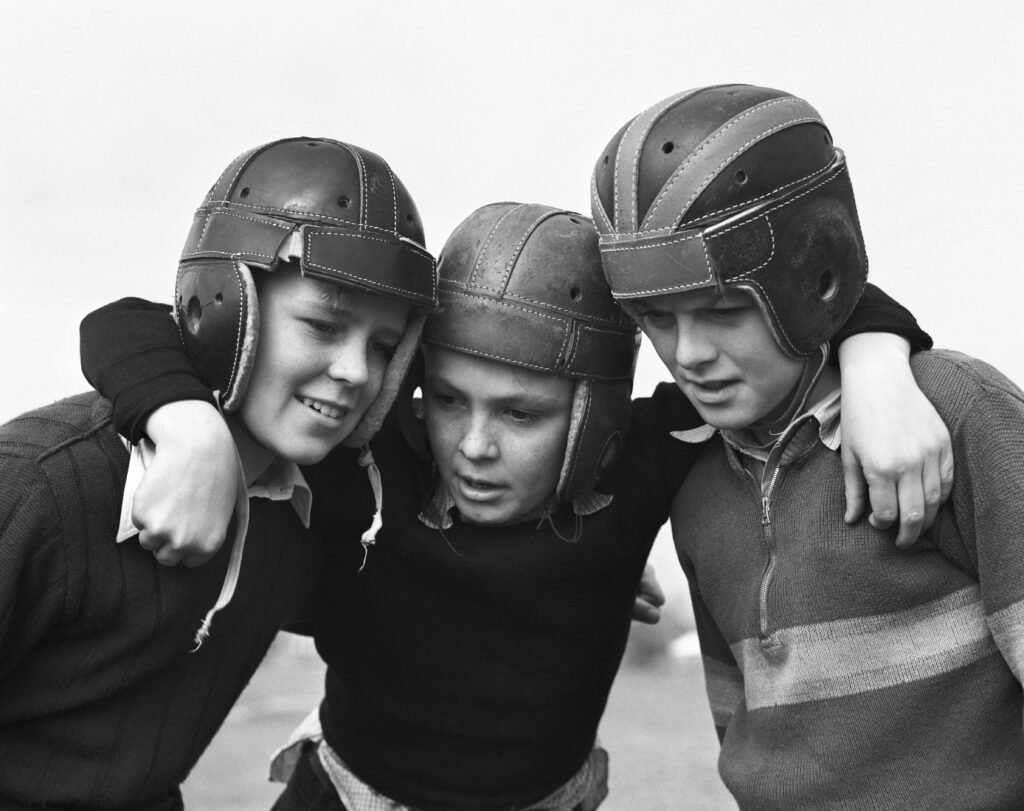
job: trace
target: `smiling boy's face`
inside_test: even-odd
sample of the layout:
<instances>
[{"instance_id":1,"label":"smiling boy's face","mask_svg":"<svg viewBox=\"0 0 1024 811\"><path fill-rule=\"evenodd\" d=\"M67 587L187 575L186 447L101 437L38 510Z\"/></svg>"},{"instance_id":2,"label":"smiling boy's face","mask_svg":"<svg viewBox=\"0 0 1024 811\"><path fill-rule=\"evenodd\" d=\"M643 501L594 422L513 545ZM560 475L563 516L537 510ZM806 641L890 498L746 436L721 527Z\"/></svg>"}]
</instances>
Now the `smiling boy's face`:
<instances>
[{"instance_id":1,"label":"smiling boy's face","mask_svg":"<svg viewBox=\"0 0 1024 811\"><path fill-rule=\"evenodd\" d=\"M464 518L478 524L498 524L511 522L529 515L554 496L567 444L574 388L570 380L437 347L425 345L426 375L423 387L426 425L429 439L440 476Z\"/></svg>"},{"instance_id":2,"label":"smiling boy's face","mask_svg":"<svg viewBox=\"0 0 1024 811\"><path fill-rule=\"evenodd\" d=\"M352 432L380 391L385 369L405 329L411 306L388 298L352 288L306 278L295 268L287 266L266 274L259 283L260 330L252 376L238 413L258 443L280 456L303 465L317 462Z\"/></svg>"},{"instance_id":3,"label":"smiling boy's face","mask_svg":"<svg viewBox=\"0 0 1024 811\"><path fill-rule=\"evenodd\" d=\"M624 302L624 307L637 321L680 388L708 424L725 429L752 428L756 434L783 411L803 372L805 362L785 355L775 340L764 317L752 295L731 287L724 293L711 288Z\"/></svg>"}]
</instances>

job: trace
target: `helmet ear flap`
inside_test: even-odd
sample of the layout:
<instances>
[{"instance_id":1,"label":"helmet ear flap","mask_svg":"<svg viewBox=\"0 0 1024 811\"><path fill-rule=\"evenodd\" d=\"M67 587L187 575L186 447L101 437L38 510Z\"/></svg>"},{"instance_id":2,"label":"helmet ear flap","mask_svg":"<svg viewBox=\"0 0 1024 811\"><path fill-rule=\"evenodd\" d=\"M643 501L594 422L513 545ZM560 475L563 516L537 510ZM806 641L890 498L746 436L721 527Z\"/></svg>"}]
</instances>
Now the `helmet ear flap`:
<instances>
[{"instance_id":1,"label":"helmet ear flap","mask_svg":"<svg viewBox=\"0 0 1024 811\"><path fill-rule=\"evenodd\" d=\"M205 259L181 264L177 274L174 314L184 346L196 370L219 395L224 410L237 410L245 393L255 357L258 340L259 310L255 284L251 273L246 264L237 259Z\"/></svg>"},{"instance_id":2,"label":"helmet ear flap","mask_svg":"<svg viewBox=\"0 0 1024 811\"><path fill-rule=\"evenodd\" d=\"M344 446L360 448L365 445L380 428L392 406L399 397L411 366L419 356L418 347L426 317L424 313L413 310L409 315L407 325L400 341L384 372L383 380L378 394L357 426L343 442Z\"/></svg>"},{"instance_id":3,"label":"helmet ear flap","mask_svg":"<svg viewBox=\"0 0 1024 811\"><path fill-rule=\"evenodd\" d=\"M600 382L583 379L576 382L566 450L556 492L559 501L570 501L607 476L615 466L624 443L623 428L629 421L632 381Z\"/></svg>"},{"instance_id":4,"label":"helmet ear flap","mask_svg":"<svg viewBox=\"0 0 1024 811\"><path fill-rule=\"evenodd\" d=\"M780 346L791 355L806 356L831 337L850 315L862 293L867 274L865 253L858 223L842 200L836 197L820 197L795 210L779 237L778 259L765 267L761 288L768 299L766 311Z\"/></svg>"},{"instance_id":5,"label":"helmet ear flap","mask_svg":"<svg viewBox=\"0 0 1024 811\"><path fill-rule=\"evenodd\" d=\"M407 373L399 391L394 407L395 416L402 434L407 443L421 459L428 461L432 460L425 423L422 397L415 397L417 389L421 388L425 378L425 365L422 352L416 352L412 359Z\"/></svg>"}]
</instances>

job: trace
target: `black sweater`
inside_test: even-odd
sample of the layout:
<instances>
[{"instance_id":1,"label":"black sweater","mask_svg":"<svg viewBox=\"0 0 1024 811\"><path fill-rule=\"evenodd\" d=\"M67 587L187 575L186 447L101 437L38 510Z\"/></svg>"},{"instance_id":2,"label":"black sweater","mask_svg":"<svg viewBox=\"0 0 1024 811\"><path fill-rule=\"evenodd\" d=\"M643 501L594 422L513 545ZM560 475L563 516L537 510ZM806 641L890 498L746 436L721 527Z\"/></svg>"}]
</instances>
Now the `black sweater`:
<instances>
[{"instance_id":1,"label":"black sweater","mask_svg":"<svg viewBox=\"0 0 1024 811\"><path fill-rule=\"evenodd\" d=\"M176 790L198 759L256 669L281 625L296 614L296 599L314 583L319 547L303 528L289 503L254 499L237 590L230 604L215 616L209 637L195 653L193 638L207 610L217 601L231 546L226 544L205 567L163 567L134 540L115 544L129 454L111 426L110 403L91 392L27 413L0 427L0 673L0 807L63 807L114 808L153 801Z\"/></svg>"}]
</instances>

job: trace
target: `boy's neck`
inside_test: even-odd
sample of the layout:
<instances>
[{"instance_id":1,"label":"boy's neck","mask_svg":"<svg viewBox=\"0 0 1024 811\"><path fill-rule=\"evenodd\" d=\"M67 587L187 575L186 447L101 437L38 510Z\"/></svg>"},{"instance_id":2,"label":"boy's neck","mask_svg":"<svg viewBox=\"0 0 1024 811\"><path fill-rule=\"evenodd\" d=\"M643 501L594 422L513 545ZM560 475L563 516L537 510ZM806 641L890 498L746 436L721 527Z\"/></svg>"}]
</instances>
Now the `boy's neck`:
<instances>
[{"instance_id":1,"label":"boy's neck","mask_svg":"<svg viewBox=\"0 0 1024 811\"><path fill-rule=\"evenodd\" d=\"M225 415L225 420L230 430L242 465L246 486L251 486L267 469L277 456L254 439L238 415L234 413L229 413Z\"/></svg>"},{"instance_id":2,"label":"boy's neck","mask_svg":"<svg viewBox=\"0 0 1024 811\"><path fill-rule=\"evenodd\" d=\"M792 421L808 411L810 407L817 403L839 387L841 378L839 370L825 363L811 388L803 399L802 405L782 425L781 422L770 425L750 425L744 431L756 444L766 447L771 446L786 429Z\"/></svg>"}]
</instances>

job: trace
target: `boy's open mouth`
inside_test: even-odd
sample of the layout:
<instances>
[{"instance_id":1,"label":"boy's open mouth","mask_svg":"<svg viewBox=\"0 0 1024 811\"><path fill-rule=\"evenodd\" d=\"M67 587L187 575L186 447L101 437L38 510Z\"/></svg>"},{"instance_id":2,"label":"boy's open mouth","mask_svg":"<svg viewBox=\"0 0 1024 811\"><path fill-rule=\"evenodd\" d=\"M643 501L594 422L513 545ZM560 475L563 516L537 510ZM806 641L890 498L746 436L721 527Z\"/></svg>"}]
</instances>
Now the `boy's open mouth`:
<instances>
[{"instance_id":1,"label":"boy's open mouth","mask_svg":"<svg viewBox=\"0 0 1024 811\"><path fill-rule=\"evenodd\" d=\"M331 419L337 419L341 417L343 409L336 405L329 403L302 396L295 397L304 405L322 415Z\"/></svg>"}]
</instances>

